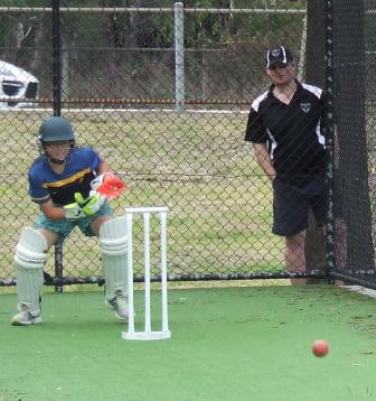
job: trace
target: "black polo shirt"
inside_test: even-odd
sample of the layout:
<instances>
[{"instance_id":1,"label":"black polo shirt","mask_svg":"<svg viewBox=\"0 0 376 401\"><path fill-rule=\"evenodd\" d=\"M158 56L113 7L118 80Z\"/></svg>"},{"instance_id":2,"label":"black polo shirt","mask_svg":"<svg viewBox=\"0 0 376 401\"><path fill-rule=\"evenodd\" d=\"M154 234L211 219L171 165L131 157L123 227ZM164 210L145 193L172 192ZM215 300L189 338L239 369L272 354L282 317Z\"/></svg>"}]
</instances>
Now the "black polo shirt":
<instances>
[{"instance_id":1,"label":"black polo shirt","mask_svg":"<svg viewBox=\"0 0 376 401\"><path fill-rule=\"evenodd\" d=\"M313 177L325 175L326 165L325 139L322 124L324 113L324 100L322 90L317 87L297 82L297 89L291 101L288 105L277 99L273 94L273 86L266 92L255 99L251 106L246 129L245 140L255 143L266 143L274 167L279 177L284 177L290 181L307 181Z\"/></svg>"}]
</instances>

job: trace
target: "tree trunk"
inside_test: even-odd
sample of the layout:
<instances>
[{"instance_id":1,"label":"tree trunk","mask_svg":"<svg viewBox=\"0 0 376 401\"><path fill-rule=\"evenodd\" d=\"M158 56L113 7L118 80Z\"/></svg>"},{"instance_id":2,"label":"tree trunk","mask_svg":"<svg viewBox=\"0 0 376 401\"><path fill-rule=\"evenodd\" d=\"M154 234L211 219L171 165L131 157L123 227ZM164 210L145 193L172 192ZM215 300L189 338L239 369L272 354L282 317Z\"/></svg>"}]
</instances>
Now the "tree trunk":
<instances>
[{"instance_id":1,"label":"tree trunk","mask_svg":"<svg viewBox=\"0 0 376 401\"><path fill-rule=\"evenodd\" d=\"M42 49L40 45L41 43L45 43L47 39L47 31L50 25L50 18L51 18L49 14L43 14L38 23L36 29L35 37L34 42L34 48L32 56L30 63L30 69L33 71L38 71L42 66L42 60L44 59L44 55L42 53Z\"/></svg>"},{"instance_id":2,"label":"tree trunk","mask_svg":"<svg viewBox=\"0 0 376 401\"><path fill-rule=\"evenodd\" d=\"M5 48L2 58L3 59L13 64L16 64L18 52L22 45L22 42L24 38L24 24L16 17L12 19L12 24L11 28L6 30L4 34L5 38L4 42Z\"/></svg>"}]
</instances>

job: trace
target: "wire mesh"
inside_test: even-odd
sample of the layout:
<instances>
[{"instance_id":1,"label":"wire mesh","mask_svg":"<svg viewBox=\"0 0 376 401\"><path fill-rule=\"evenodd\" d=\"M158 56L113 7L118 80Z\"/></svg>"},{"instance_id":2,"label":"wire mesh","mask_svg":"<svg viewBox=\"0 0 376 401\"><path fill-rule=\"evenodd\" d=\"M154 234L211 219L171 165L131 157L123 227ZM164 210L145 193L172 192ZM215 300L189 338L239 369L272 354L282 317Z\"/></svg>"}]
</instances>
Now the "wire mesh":
<instances>
[{"instance_id":1,"label":"wire mesh","mask_svg":"<svg viewBox=\"0 0 376 401\"><path fill-rule=\"evenodd\" d=\"M375 40L374 25L374 2L333 1L334 23L334 70L336 86L335 94L336 116L335 185L335 238L337 262L333 274L346 279L375 287L375 232L374 223L375 209L374 204L375 182L374 160L375 156L374 136L374 107L373 96L375 84L372 72L374 68L373 52Z\"/></svg>"},{"instance_id":2,"label":"wire mesh","mask_svg":"<svg viewBox=\"0 0 376 401\"><path fill-rule=\"evenodd\" d=\"M251 101L269 88L270 82L265 73L264 56L266 48L286 44L292 51L302 79L315 67L323 71L323 52L316 58L313 46L315 33L309 30L318 22L313 14L307 14L307 1L273 0L244 1L240 0L185 2L183 13L183 64L177 63L176 26L176 3L166 1L61 1L60 17L61 113L71 121L76 131L78 145L91 145L129 185L125 197L112 202L115 214L122 215L125 206L164 205L169 206L169 279L288 277L284 261L284 238L272 235L272 186L256 161L251 144L243 141ZM38 211L27 194L27 172L32 160L38 156L36 138L39 125L43 119L53 114L53 65L51 13L49 1L34 1L29 9L13 7L1 7L0 59L31 72L33 78L23 75L20 84L27 88L29 96L20 93L7 94L3 78L0 113L2 158L0 162L2 178L0 195L2 240L0 244L1 284L14 283L13 250L22 227L32 224ZM68 280L101 281L100 250L96 239L84 237L76 230L64 244L64 275ZM55 273L55 261L51 254L45 269L52 277ZM341 33L337 33L337 43L345 42L344 24ZM373 63L369 62L367 79L371 84ZM373 60L371 44L367 44L367 60ZM322 85L323 80L312 79L309 83ZM373 93L372 85L367 85L370 99ZM177 87L185 93L180 99ZM313 269L322 267L313 261ZM345 1L342 13L347 12Z\"/></svg>"}]
</instances>

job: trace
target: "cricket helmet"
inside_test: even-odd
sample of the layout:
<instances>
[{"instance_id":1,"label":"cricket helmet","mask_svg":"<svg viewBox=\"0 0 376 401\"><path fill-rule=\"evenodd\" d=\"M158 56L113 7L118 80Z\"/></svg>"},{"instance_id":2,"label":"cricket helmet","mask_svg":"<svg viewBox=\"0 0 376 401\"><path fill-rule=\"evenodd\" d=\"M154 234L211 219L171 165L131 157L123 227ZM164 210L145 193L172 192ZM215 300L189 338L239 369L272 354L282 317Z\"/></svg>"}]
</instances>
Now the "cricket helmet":
<instances>
[{"instance_id":1,"label":"cricket helmet","mask_svg":"<svg viewBox=\"0 0 376 401\"><path fill-rule=\"evenodd\" d=\"M63 141L70 141L70 148L75 148L75 134L73 128L68 120L62 117L55 116L47 119L43 121L40 127L38 136L39 146L40 152L45 154L50 161L56 164L64 164L67 159L57 159L50 156L47 150L47 144L52 142Z\"/></svg>"},{"instance_id":2,"label":"cricket helmet","mask_svg":"<svg viewBox=\"0 0 376 401\"><path fill-rule=\"evenodd\" d=\"M43 143L44 142L50 142L67 140L71 141L75 141L75 136L73 128L68 120L62 117L52 117L43 121L40 127L39 132L39 141Z\"/></svg>"}]
</instances>

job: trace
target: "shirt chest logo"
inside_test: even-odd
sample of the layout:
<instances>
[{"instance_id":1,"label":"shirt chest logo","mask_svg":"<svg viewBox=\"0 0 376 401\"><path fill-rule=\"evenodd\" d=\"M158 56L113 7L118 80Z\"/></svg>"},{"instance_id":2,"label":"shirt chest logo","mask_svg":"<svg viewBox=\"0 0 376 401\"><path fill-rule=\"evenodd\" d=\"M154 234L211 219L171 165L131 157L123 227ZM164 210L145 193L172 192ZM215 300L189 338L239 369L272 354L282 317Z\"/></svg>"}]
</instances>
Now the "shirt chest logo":
<instances>
[{"instance_id":1,"label":"shirt chest logo","mask_svg":"<svg viewBox=\"0 0 376 401\"><path fill-rule=\"evenodd\" d=\"M311 109L311 103L301 103L300 105L301 109L304 113L308 113Z\"/></svg>"}]
</instances>

